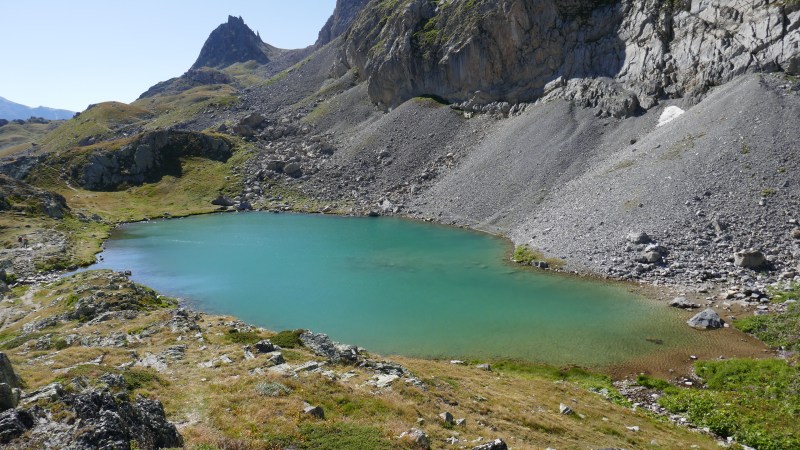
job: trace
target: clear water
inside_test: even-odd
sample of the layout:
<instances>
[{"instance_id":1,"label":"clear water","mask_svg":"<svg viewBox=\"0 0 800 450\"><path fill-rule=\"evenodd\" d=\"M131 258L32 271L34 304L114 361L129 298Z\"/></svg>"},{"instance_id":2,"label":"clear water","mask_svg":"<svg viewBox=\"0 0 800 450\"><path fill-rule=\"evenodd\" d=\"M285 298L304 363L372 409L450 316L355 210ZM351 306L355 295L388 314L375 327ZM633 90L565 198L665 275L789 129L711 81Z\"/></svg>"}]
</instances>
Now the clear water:
<instances>
[{"instance_id":1,"label":"clear water","mask_svg":"<svg viewBox=\"0 0 800 450\"><path fill-rule=\"evenodd\" d=\"M517 358L554 364L611 365L692 344L694 338L677 315L662 304L635 296L622 287L526 270L507 263L507 248L503 240L479 233L393 218L352 218L312 215L250 213L210 215L183 219L124 225L107 242L102 262L92 267L133 271L133 278L166 294L186 299L193 307L209 312L235 315L244 321L275 330L303 328L329 334L334 340L360 345L375 353L428 357L465 358Z\"/></svg>"}]
</instances>

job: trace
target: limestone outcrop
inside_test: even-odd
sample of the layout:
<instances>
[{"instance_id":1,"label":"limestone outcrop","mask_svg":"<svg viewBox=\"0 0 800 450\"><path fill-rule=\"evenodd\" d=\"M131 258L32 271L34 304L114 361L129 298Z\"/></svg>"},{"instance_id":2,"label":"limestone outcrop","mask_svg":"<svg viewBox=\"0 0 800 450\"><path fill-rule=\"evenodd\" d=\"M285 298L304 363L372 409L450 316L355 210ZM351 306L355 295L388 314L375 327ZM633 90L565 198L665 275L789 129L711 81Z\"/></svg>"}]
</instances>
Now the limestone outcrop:
<instances>
[{"instance_id":1,"label":"limestone outcrop","mask_svg":"<svg viewBox=\"0 0 800 450\"><path fill-rule=\"evenodd\" d=\"M194 156L207 158L218 161L225 161L232 155L232 146L226 139L196 132L172 131L155 131L142 134L131 143L114 150L103 151L99 150L89 154L87 158L70 158L66 169L71 179L78 180L82 187L92 190L113 190L124 184L131 185L139 185L145 182L156 181L166 174L180 175L179 157Z\"/></svg>"},{"instance_id":2,"label":"limestone outcrop","mask_svg":"<svg viewBox=\"0 0 800 450\"><path fill-rule=\"evenodd\" d=\"M454 0L447 2L424 0L370 2L344 36L334 72L340 74L355 68L367 81L370 100L385 108L393 108L411 97L429 95L470 110L479 110L492 103L514 104L552 97L568 98L586 106L600 107L607 116L626 117L656 105L660 99L682 97L697 101L711 88L749 71L783 71L795 73L800 69L800 4L763 0L701 1L627 0L594 2L583 0Z\"/></svg>"}]
</instances>

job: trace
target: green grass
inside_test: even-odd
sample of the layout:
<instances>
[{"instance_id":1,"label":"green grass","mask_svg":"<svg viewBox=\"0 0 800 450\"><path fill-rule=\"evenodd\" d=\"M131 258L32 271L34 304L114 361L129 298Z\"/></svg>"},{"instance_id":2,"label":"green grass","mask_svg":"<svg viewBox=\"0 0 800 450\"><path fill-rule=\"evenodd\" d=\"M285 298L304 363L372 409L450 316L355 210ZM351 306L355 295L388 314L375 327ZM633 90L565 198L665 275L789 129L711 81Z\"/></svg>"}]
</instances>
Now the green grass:
<instances>
[{"instance_id":1,"label":"green grass","mask_svg":"<svg viewBox=\"0 0 800 450\"><path fill-rule=\"evenodd\" d=\"M492 371L512 373L538 379L560 380L574 383L586 389L596 392L603 391L608 400L619 405L627 406L628 402L613 386L611 378L606 375L595 373L581 367L574 366L558 367L548 365L517 360L498 360L491 363Z\"/></svg>"},{"instance_id":2,"label":"green grass","mask_svg":"<svg viewBox=\"0 0 800 450\"><path fill-rule=\"evenodd\" d=\"M278 333L271 337L270 336L270 341L274 344L279 346L282 348L293 348L300 347L303 345L299 338L299 336L306 330L299 329L297 330L285 330Z\"/></svg>"},{"instance_id":3,"label":"green grass","mask_svg":"<svg viewBox=\"0 0 800 450\"><path fill-rule=\"evenodd\" d=\"M543 261L547 262L550 268L557 269L563 267L564 261L558 258L548 257L540 251L532 249L529 245L523 244L515 248L512 258L513 261L524 265L528 265L534 261Z\"/></svg>"},{"instance_id":4,"label":"green grass","mask_svg":"<svg viewBox=\"0 0 800 450\"><path fill-rule=\"evenodd\" d=\"M685 414L696 426L707 427L717 435L734 437L738 442L760 449L772 450L794 448L800 448L800 422L796 419L800 411L800 372L797 366L784 360L774 359L760 360L737 359L724 361L698 362L695 367L697 375L707 383L707 389L672 388L666 390L659 403L671 412Z\"/></svg>"},{"instance_id":5,"label":"green grass","mask_svg":"<svg viewBox=\"0 0 800 450\"><path fill-rule=\"evenodd\" d=\"M652 389L657 389L663 391L667 390L673 387L669 382L656 378L651 377L647 375L641 374L637 376L636 382L641 386Z\"/></svg>"},{"instance_id":6,"label":"green grass","mask_svg":"<svg viewBox=\"0 0 800 450\"><path fill-rule=\"evenodd\" d=\"M792 282L786 287L782 288L772 287L768 287L767 291L770 296L773 303L782 303L788 300L794 300L800 302L800 282Z\"/></svg>"},{"instance_id":7,"label":"green grass","mask_svg":"<svg viewBox=\"0 0 800 450\"><path fill-rule=\"evenodd\" d=\"M398 447L387 439L378 428L342 422L333 424L309 423L301 425L300 432L302 439L302 448L318 450L362 450L366 449L377 450L390 450Z\"/></svg>"},{"instance_id":8,"label":"green grass","mask_svg":"<svg viewBox=\"0 0 800 450\"><path fill-rule=\"evenodd\" d=\"M228 342L238 344L245 345L249 345L254 344L264 339L260 333L254 332L239 332L235 330L230 330L225 336L225 338Z\"/></svg>"},{"instance_id":9,"label":"green grass","mask_svg":"<svg viewBox=\"0 0 800 450\"><path fill-rule=\"evenodd\" d=\"M744 332L752 334L771 347L780 348L792 351L800 351L800 304L796 303L788 305L786 312L776 314L748 316L737 320L733 322L734 327Z\"/></svg>"},{"instance_id":10,"label":"green grass","mask_svg":"<svg viewBox=\"0 0 800 450\"><path fill-rule=\"evenodd\" d=\"M142 124L153 118L153 114L148 110L132 105L116 102L108 102L98 104L82 113L77 117L71 119L41 139L41 145L46 151L55 152L64 151L77 146L81 141L93 136L99 139L106 139L116 132L125 128Z\"/></svg>"}]
</instances>

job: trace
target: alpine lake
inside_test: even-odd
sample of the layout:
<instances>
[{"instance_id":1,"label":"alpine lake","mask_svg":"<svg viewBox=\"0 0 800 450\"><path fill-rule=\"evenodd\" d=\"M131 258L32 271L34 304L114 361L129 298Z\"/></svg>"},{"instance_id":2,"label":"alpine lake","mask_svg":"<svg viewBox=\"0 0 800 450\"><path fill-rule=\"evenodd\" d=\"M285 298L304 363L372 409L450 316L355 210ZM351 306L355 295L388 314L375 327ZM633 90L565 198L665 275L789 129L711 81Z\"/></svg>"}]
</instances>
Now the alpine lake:
<instances>
[{"instance_id":1,"label":"alpine lake","mask_svg":"<svg viewBox=\"0 0 800 450\"><path fill-rule=\"evenodd\" d=\"M395 218L374 218L252 212L244 214L218 214L126 224L115 230L92 269L131 270L133 280L180 299L189 307L209 313L235 316L246 322L276 331L301 328L325 333L338 341L362 346L372 353L415 357L475 360L513 359L557 365L578 365L617 373L644 370L656 373L690 362L689 354L707 358L759 355L763 348L751 338L733 330L701 331L689 328L684 321L691 315L636 293L635 286L538 271L511 263L509 242L483 233Z\"/></svg>"}]
</instances>

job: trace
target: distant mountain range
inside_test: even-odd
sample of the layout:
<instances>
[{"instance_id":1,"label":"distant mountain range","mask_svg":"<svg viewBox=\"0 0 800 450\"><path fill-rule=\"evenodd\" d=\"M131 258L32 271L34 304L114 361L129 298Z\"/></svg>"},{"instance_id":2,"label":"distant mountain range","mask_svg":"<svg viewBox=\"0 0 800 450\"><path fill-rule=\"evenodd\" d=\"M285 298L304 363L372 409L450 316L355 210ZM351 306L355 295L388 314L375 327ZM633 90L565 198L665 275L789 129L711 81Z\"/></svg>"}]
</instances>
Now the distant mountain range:
<instances>
[{"instance_id":1,"label":"distant mountain range","mask_svg":"<svg viewBox=\"0 0 800 450\"><path fill-rule=\"evenodd\" d=\"M0 96L0 119L12 120L17 119L27 119L31 117L40 117L51 120L71 119L75 113L71 111L40 106L35 108L30 107L10 101Z\"/></svg>"}]
</instances>

